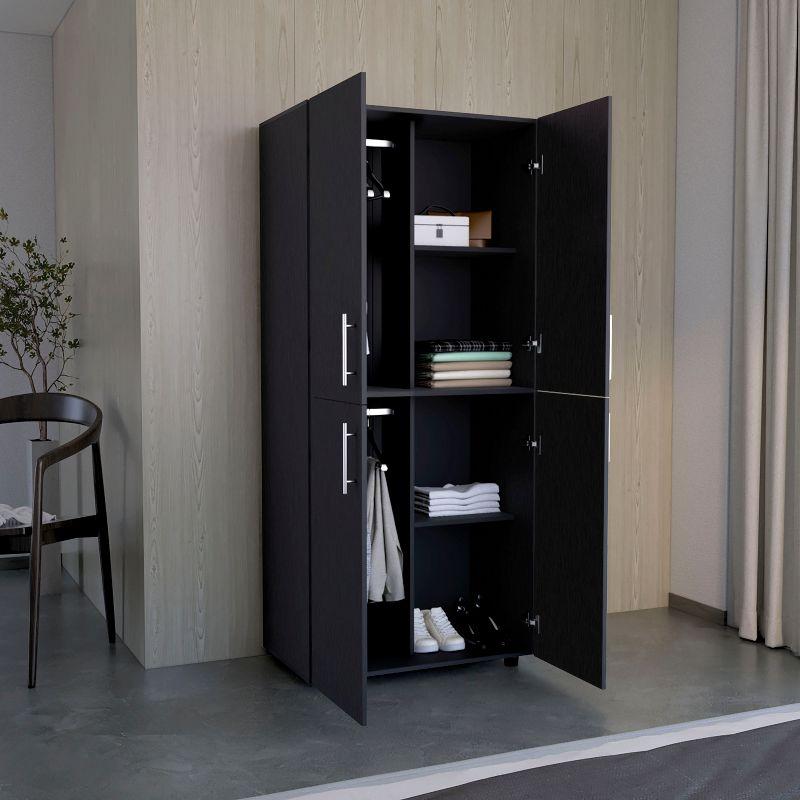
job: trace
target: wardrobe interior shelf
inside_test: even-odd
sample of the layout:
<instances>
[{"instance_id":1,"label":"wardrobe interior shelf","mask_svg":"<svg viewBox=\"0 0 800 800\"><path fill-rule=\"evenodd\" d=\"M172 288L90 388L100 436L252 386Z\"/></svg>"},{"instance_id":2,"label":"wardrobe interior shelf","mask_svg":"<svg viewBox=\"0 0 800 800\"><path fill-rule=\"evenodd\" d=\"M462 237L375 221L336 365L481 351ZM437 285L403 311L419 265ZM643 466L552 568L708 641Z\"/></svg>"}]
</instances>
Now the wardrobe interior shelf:
<instances>
[{"instance_id":1,"label":"wardrobe interior shelf","mask_svg":"<svg viewBox=\"0 0 800 800\"><path fill-rule=\"evenodd\" d=\"M491 395L496 395L500 396L509 395L534 395L535 389L531 387L517 386L511 386L509 387L488 387L466 388L450 388L446 389L440 388L416 387L410 391L412 396L419 397L452 396Z\"/></svg>"},{"instance_id":2,"label":"wardrobe interior shelf","mask_svg":"<svg viewBox=\"0 0 800 800\"><path fill-rule=\"evenodd\" d=\"M485 661L516 657L522 654L518 651L480 650L468 647L464 650L453 652L439 652L423 654L388 654L369 657L367 676L372 677L425 669L463 665Z\"/></svg>"},{"instance_id":3,"label":"wardrobe interior shelf","mask_svg":"<svg viewBox=\"0 0 800 800\"><path fill-rule=\"evenodd\" d=\"M517 386L503 387L489 387L455 388L441 389L424 387L402 388L397 387L369 386L367 392L367 398L411 397L462 396L478 395L482 396L525 395L533 395L536 390L532 387Z\"/></svg>"},{"instance_id":4,"label":"wardrobe interior shelf","mask_svg":"<svg viewBox=\"0 0 800 800\"><path fill-rule=\"evenodd\" d=\"M492 246L482 247L469 247L426 245L414 245L415 253L432 254L444 257L476 257L503 256L516 254L517 249L512 247L496 247Z\"/></svg>"},{"instance_id":5,"label":"wardrobe interior shelf","mask_svg":"<svg viewBox=\"0 0 800 800\"><path fill-rule=\"evenodd\" d=\"M512 514L504 512L499 512L490 514L473 514L443 517L429 517L423 514L415 513L414 524L415 528L478 524L510 521L515 518Z\"/></svg>"}]
</instances>

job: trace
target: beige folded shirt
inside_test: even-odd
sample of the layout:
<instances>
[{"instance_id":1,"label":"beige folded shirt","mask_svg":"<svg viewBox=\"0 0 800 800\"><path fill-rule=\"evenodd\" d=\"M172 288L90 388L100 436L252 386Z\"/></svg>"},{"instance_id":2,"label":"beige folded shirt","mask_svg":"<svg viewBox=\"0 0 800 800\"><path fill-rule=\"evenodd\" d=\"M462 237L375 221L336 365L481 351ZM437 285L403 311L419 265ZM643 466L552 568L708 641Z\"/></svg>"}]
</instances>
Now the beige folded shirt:
<instances>
[{"instance_id":1,"label":"beige folded shirt","mask_svg":"<svg viewBox=\"0 0 800 800\"><path fill-rule=\"evenodd\" d=\"M468 361L446 362L426 362L417 364L417 369L426 371L439 372L471 370L480 370L489 369L493 370L510 369L513 364L509 359L505 361Z\"/></svg>"}]
</instances>

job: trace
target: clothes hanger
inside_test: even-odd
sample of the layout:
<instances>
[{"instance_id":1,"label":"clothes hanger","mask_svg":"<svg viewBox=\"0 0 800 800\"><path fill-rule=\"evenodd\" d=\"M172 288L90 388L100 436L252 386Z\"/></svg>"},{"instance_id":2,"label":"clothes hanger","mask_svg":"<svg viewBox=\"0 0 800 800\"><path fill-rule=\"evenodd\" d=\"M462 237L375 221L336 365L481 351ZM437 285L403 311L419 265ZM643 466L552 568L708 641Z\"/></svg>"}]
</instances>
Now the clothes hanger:
<instances>
[{"instance_id":1,"label":"clothes hanger","mask_svg":"<svg viewBox=\"0 0 800 800\"><path fill-rule=\"evenodd\" d=\"M385 188L383 184L375 175L368 161L367 164L367 181L368 185L367 190L367 199L389 199L391 195L390 191Z\"/></svg>"},{"instance_id":2,"label":"clothes hanger","mask_svg":"<svg viewBox=\"0 0 800 800\"><path fill-rule=\"evenodd\" d=\"M367 418L367 440L372 452L373 456L378 462L382 471L387 472L389 467L384 463L384 459L375 437L371 424L372 417L381 416L389 416L394 415L394 410L390 408L369 408L366 410Z\"/></svg>"}]
</instances>

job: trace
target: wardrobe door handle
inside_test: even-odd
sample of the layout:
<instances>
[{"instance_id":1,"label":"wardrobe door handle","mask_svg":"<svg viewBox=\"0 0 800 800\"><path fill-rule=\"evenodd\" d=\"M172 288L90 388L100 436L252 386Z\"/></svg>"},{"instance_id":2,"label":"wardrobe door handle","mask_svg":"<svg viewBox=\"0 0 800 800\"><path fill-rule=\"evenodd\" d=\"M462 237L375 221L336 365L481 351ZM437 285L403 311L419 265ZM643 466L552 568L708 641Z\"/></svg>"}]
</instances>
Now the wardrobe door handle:
<instances>
[{"instance_id":1,"label":"wardrobe door handle","mask_svg":"<svg viewBox=\"0 0 800 800\"><path fill-rule=\"evenodd\" d=\"M348 323L347 314L343 313L341 316L341 337L342 355L341 359L342 367L342 387L348 387L348 376L357 374L353 371L348 371L348 341L347 330L357 326L353 323Z\"/></svg>"},{"instance_id":2,"label":"wardrobe door handle","mask_svg":"<svg viewBox=\"0 0 800 800\"><path fill-rule=\"evenodd\" d=\"M348 486L356 483L356 479L348 479L348 439L356 434L348 431L348 424L344 421L342 424L342 494L346 496L348 493Z\"/></svg>"}]
</instances>

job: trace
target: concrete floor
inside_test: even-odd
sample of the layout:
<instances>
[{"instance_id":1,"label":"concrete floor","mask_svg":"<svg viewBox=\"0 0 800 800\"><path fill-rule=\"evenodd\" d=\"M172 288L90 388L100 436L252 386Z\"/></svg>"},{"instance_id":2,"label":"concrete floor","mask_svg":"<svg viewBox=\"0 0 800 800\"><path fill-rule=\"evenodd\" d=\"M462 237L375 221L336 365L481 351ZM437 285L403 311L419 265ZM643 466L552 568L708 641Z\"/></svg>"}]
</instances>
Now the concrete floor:
<instances>
[{"instance_id":1,"label":"concrete floor","mask_svg":"<svg viewBox=\"0 0 800 800\"><path fill-rule=\"evenodd\" d=\"M298 787L800 701L800 658L739 640L734 632L667 609L611 615L608 634L608 690L602 692L529 657L515 670L498 663L372 679L369 684L369 727L361 728L313 688L309 688L268 657L157 670L145 672L123 645L108 649L102 618L71 583L62 595L42 598L39 687L31 692L26 687L27 572L0 572L0 795L4 800L170 798L231 800Z\"/></svg>"}]
</instances>

